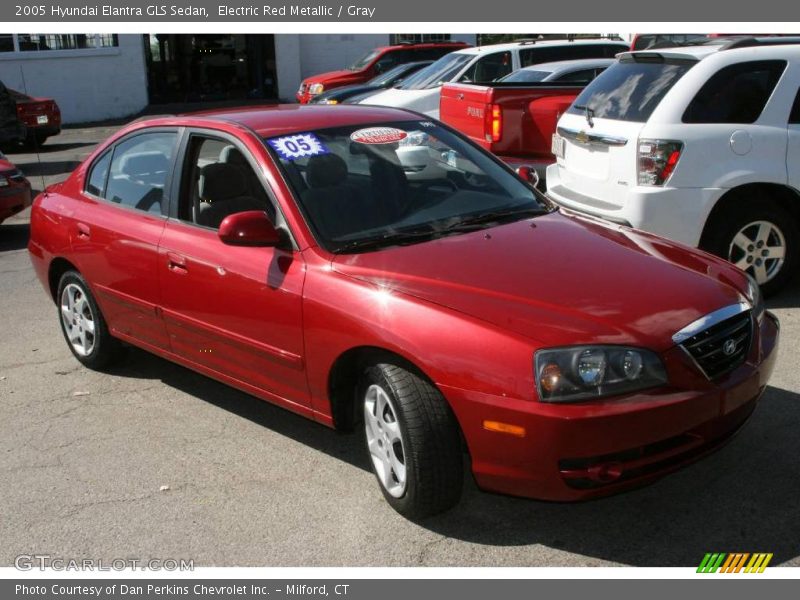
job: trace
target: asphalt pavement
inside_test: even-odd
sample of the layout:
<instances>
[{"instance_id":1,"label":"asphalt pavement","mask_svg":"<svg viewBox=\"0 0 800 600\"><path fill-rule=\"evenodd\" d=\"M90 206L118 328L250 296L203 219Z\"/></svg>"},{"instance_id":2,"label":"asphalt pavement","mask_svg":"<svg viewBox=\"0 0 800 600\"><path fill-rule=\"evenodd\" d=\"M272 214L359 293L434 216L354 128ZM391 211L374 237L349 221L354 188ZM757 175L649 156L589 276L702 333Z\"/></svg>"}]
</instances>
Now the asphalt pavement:
<instances>
[{"instance_id":1,"label":"asphalt pavement","mask_svg":"<svg viewBox=\"0 0 800 600\"><path fill-rule=\"evenodd\" d=\"M418 524L405 520L387 506L370 471L360 436L339 434L134 348L124 363L109 373L87 371L72 357L60 333L55 308L35 276L27 255L28 215L28 210L0 225L0 290L5 312L0 321L0 565L11 565L20 554L45 554L67 558L193 559L196 566L696 566L706 552L773 552L772 565L800 566L800 352L800 276L791 289L767 303L782 321L782 338L776 372L750 423L721 451L645 488L598 501L562 504L517 499L481 492L468 477L462 503L453 511ZM73 128L48 141L39 155L16 153L8 156L28 175L35 188L63 179L114 127Z\"/></svg>"}]
</instances>

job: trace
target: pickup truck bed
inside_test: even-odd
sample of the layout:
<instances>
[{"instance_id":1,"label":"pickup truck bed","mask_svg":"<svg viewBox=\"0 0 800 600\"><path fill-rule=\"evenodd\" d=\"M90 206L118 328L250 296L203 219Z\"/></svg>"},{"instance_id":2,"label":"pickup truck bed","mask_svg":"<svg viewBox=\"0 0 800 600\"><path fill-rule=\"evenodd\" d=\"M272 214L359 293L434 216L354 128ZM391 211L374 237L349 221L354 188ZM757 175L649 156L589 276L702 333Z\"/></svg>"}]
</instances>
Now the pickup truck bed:
<instances>
[{"instance_id":1,"label":"pickup truck bed","mask_svg":"<svg viewBox=\"0 0 800 600\"><path fill-rule=\"evenodd\" d=\"M445 84L442 89L440 103L440 120L463 133L478 144L513 166L524 164L533 166L543 180L545 167L556 160L551 152L551 141L559 117L567 109L583 88L573 84L537 83L494 83L487 85L456 83Z\"/></svg>"}]
</instances>

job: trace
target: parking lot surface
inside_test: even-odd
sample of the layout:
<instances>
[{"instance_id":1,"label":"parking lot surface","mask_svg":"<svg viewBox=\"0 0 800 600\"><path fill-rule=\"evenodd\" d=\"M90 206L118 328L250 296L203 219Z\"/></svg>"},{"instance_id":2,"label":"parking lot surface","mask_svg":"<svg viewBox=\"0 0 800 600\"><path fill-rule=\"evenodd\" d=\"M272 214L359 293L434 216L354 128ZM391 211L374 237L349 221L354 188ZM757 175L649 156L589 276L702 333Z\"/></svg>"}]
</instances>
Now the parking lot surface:
<instances>
[{"instance_id":1,"label":"parking lot surface","mask_svg":"<svg viewBox=\"0 0 800 600\"><path fill-rule=\"evenodd\" d=\"M104 374L86 370L72 357L58 327L56 309L37 281L27 256L28 210L0 225L0 287L5 308L0 333L0 566L12 565L17 554L45 554L68 558L194 559L196 566L696 566L706 552L772 552L772 565L800 566L800 457L800 276L787 292L767 302L782 322L782 341L775 374L752 421L721 451L648 487L611 498L576 504L545 503L482 493L468 477L463 500L455 510L417 525L390 510L370 472L361 436L340 434L133 348L124 363ZM45 145L40 154L9 154L37 188L64 178L114 127L68 129Z\"/></svg>"}]
</instances>

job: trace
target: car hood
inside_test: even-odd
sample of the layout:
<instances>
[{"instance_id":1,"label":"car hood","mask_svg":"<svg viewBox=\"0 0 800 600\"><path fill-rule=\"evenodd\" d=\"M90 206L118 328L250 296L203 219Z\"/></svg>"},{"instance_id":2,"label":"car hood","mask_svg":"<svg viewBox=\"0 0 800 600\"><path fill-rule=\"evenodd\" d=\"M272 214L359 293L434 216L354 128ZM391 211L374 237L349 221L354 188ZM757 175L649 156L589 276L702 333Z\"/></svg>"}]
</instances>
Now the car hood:
<instances>
[{"instance_id":1,"label":"car hood","mask_svg":"<svg viewBox=\"0 0 800 600\"><path fill-rule=\"evenodd\" d=\"M364 76L362 71L338 70L315 75L307 78L302 82L308 85L315 83L321 83L325 84L345 82L354 82L363 80Z\"/></svg>"},{"instance_id":2,"label":"car hood","mask_svg":"<svg viewBox=\"0 0 800 600\"><path fill-rule=\"evenodd\" d=\"M744 276L733 267L713 257L651 235L581 217L566 216L557 212L540 217L413 245L388 248L374 252L336 256L332 267L338 272L469 315L550 346L589 343L629 344L663 351L673 346L672 335L688 324L721 307L743 301Z\"/></svg>"},{"instance_id":3,"label":"car hood","mask_svg":"<svg viewBox=\"0 0 800 600\"><path fill-rule=\"evenodd\" d=\"M396 88L389 89L370 96L359 103L364 104L377 105L408 109L434 116L438 115L441 87L431 88L433 89L411 90L407 90Z\"/></svg>"},{"instance_id":4,"label":"car hood","mask_svg":"<svg viewBox=\"0 0 800 600\"><path fill-rule=\"evenodd\" d=\"M343 98L348 98L357 94L363 94L377 90L384 89L380 86L363 84L352 84L332 89L328 92L324 92L315 97L316 102L332 98L340 99Z\"/></svg>"}]
</instances>

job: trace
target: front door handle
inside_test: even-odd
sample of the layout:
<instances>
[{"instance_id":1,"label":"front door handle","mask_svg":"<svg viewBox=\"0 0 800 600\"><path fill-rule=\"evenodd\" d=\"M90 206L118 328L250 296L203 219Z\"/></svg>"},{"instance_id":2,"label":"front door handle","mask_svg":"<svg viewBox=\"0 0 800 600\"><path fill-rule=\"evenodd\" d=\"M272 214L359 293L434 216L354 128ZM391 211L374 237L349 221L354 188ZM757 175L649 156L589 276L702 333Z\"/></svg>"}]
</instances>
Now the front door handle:
<instances>
[{"instance_id":1,"label":"front door handle","mask_svg":"<svg viewBox=\"0 0 800 600\"><path fill-rule=\"evenodd\" d=\"M84 239L90 239L90 226L80 222L76 224L77 234L78 237Z\"/></svg>"},{"instance_id":2,"label":"front door handle","mask_svg":"<svg viewBox=\"0 0 800 600\"><path fill-rule=\"evenodd\" d=\"M188 270L186 266L186 261L185 257L176 253L172 252L167 252L168 269L173 272L183 274L188 273Z\"/></svg>"}]
</instances>

